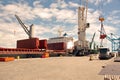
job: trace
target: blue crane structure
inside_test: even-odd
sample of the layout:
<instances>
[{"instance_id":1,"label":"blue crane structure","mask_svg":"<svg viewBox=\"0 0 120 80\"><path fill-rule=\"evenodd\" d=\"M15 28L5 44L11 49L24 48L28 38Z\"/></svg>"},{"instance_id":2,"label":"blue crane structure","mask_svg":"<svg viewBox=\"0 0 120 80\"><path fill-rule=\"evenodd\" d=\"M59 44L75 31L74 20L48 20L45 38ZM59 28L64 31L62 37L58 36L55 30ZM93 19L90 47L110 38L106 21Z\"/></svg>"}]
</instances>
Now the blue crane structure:
<instances>
[{"instance_id":1,"label":"blue crane structure","mask_svg":"<svg viewBox=\"0 0 120 80\"><path fill-rule=\"evenodd\" d=\"M120 37L118 37L112 33L111 32L111 36L110 38L107 34L106 39L108 39L111 43L112 50L113 52L116 51L120 50Z\"/></svg>"}]
</instances>

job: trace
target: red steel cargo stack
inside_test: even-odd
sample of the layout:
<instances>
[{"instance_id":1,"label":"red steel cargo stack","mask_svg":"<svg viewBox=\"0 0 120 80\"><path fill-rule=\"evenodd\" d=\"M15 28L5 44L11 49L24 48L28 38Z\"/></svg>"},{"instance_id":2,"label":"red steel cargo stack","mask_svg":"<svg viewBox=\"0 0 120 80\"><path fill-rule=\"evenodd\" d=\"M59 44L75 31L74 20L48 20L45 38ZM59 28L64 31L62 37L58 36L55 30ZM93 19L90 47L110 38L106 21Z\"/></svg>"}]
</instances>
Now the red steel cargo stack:
<instances>
[{"instance_id":1,"label":"red steel cargo stack","mask_svg":"<svg viewBox=\"0 0 120 80\"><path fill-rule=\"evenodd\" d=\"M47 49L47 40L45 39L43 40L39 40L39 45L40 43L39 48L40 49Z\"/></svg>"},{"instance_id":2,"label":"red steel cargo stack","mask_svg":"<svg viewBox=\"0 0 120 80\"><path fill-rule=\"evenodd\" d=\"M65 50L66 47L64 46L66 46L64 42L61 42L57 43L49 43L48 45L48 49L51 50Z\"/></svg>"},{"instance_id":3,"label":"red steel cargo stack","mask_svg":"<svg viewBox=\"0 0 120 80\"><path fill-rule=\"evenodd\" d=\"M30 39L18 40L17 43L17 48L21 48L32 49L39 49L39 39L37 38L32 38Z\"/></svg>"}]
</instances>

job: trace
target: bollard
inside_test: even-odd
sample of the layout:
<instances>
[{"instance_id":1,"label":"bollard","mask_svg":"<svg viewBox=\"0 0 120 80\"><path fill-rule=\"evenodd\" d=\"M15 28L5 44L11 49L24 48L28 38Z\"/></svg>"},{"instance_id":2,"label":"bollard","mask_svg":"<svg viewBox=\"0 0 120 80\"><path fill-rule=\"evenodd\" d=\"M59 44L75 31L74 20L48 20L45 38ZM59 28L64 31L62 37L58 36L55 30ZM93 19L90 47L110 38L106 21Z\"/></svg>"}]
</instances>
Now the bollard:
<instances>
[{"instance_id":1,"label":"bollard","mask_svg":"<svg viewBox=\"0 0 120 80\"><path fill-rule=\"evenodd\" d=\"M46 53L42 54L42 58L48 58L49 57L49 53L48 52L44 52Z\"/></svg>"},{"instance_id":2,"label":"bollard","mask_svg":"<svg viewBox=\"0 0 120 80\"><path fill-rule=\"evenodd\" d=\"M17 56L17 59L20 59L20 56Z\"/></svg>"},{"instance_id":3,"label":"bollard","mask_svg":"<svg viewBox=\"0 0 120 80\"><path fill-rule=\"evenodd\" d=\"M61 53L60 57L63 57Z\"/></svg>"},{"instance_id":4,"label":"bollard","mask_svg":"<svg viewBox=\"0 0 120 80\"><path fill-rule=\"evenodd\" d=\"M91 54L89 60L92 61L93 60L93 56Z\"/></svg>"},{"instance_id":5,"label":"bollard","mask_svg":"<svg viewBox=\"0 0 120 80\"><path fill-rule=\"evenodd\" d=\"M49 53L47 51L45 54L46 59L47 58L49 57Z\"/></svg>"}]
</instances>

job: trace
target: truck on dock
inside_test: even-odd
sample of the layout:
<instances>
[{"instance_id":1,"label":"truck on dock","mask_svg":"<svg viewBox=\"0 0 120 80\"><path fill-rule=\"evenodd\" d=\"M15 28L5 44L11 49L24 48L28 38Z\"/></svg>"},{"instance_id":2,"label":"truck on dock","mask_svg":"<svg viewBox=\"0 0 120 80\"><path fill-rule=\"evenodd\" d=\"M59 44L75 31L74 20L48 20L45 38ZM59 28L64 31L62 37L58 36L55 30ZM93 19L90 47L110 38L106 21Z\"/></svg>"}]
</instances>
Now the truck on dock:
<instances>
[{"instance_id":1,"label":"truck on dock","mask_svg":"<svg viewBox=\"0 0 120 80\"><path fill-rule=\"evenodd\" d=\"M115 56L114 55L114 54L110 52L109 48L106 48L103 47L99 48L99 59L109 59Z\"/></svg>"}]
</instances>

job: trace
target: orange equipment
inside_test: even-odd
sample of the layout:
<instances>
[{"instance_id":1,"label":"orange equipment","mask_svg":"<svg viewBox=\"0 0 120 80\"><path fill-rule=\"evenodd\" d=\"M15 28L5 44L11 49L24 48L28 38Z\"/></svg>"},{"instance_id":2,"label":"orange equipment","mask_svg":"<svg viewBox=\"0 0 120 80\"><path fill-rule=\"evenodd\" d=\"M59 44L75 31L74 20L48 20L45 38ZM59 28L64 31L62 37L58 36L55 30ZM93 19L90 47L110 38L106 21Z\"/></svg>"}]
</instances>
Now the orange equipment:
<instances>
[{"instance_id":1,"label":"orange equipment","mask_svg":"<svg viewBox=\"0 0 120 80\"><path fill-rule=\"evenodd\" d=\"M6 62L10 61L14 61L15 58L13 57L2 57L1 56L0 61Z\"/></svg>"},{"instance_id":2,"label":"orange equipment","mask_svg":"<svg viewBox=\"0 0 120 80\"><path fill-rule=\"evenodd\" d=\"M42 58L48 58L49 57L49 53L47 52L45 52L42 56Z\"/></svg>"}]
</instances>

